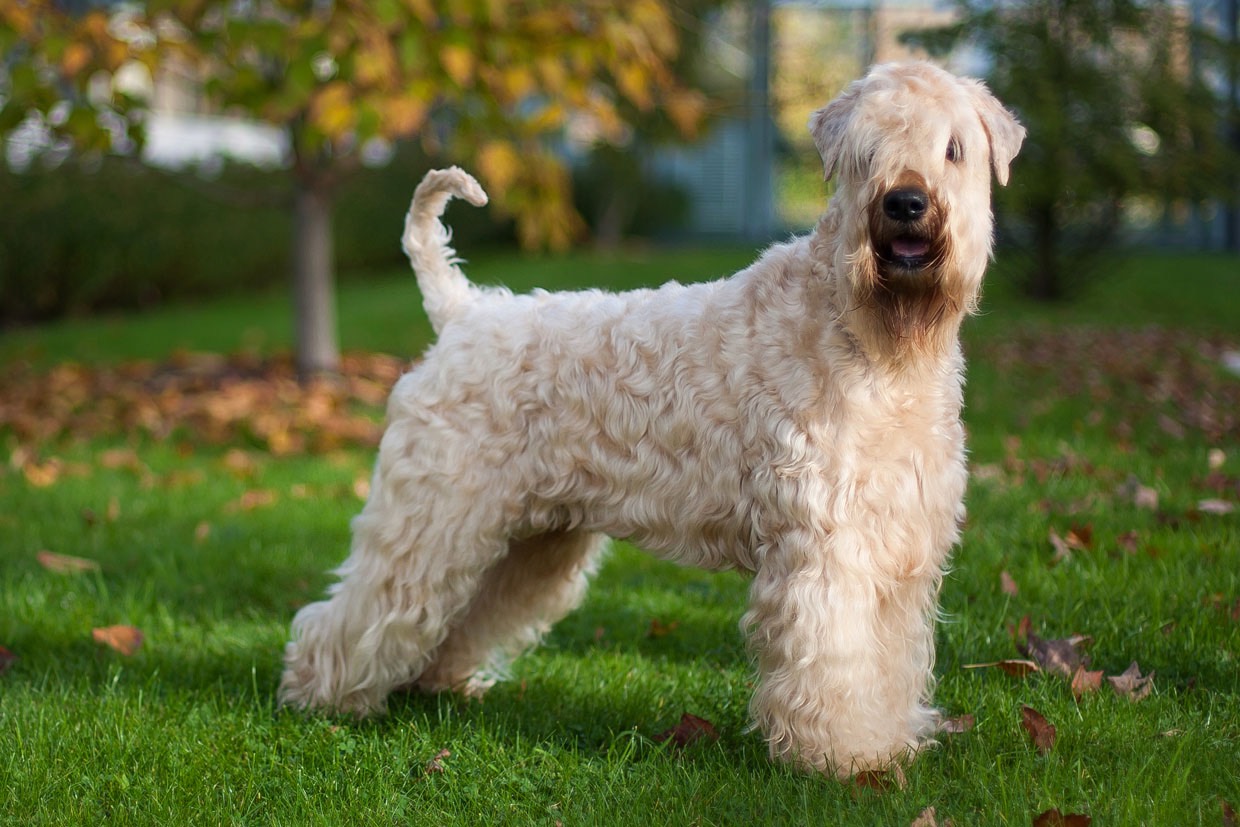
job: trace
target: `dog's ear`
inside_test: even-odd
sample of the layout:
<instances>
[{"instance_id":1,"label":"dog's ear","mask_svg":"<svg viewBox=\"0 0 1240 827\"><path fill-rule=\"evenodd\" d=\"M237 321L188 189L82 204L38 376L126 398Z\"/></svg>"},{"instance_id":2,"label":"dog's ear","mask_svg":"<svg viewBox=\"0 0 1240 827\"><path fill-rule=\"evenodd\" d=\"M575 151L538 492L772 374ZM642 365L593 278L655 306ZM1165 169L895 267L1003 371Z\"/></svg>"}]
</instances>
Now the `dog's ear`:
<instances>
[{"instance_id":1,"label":"dog's ear","mask_svg":"<svg viewBox=\"0 0 1240 827\"><path fill-rule=\"evenodd\" d=\"M814 112L809 121L809 128L824 165L824 180L830 180L839 164L844 144L844 136L860 93L860 80L851 84L843 93L833 100L825 107Z\"/></svg>"},{"instance_id":2,"label":"dog's ear","mask_svg":"<svg viewBox=\"0 0 1240 827\"><path fill-rule=\"evenodd\" d=\"M1006 185L1009 178L1009 165L1017 154L1027 132L1013 114L1005 108L981 82L970 80L966 84L989 141L992 163L996 179L1000 185Z\"/></svg>"}]
</instances>

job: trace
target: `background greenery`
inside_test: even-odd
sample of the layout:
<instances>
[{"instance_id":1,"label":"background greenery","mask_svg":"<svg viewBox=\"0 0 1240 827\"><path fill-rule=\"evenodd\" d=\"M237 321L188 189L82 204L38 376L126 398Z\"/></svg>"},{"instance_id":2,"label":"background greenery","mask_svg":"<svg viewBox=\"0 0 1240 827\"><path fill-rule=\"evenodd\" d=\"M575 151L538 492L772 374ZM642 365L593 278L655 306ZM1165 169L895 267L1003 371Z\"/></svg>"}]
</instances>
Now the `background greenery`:
<instances>
[{"instance_id":1,"label":"background greenery","mask_svg":"<svg viewBox=\"0 0 1240 827\"><path fill-rule=\"evenodd\" d=\"M185 429L160 442L135 429L23 443L5 426L0 484L0 645L17 656L0 679L0 824L910 824L928 807L959 824L1026 824L1049 807L1092 815L1095 824L1224 824L1224 806L1240 804L1240 517L1202 512L1203 498L1240 499L1237 382L1219 361L1237 342L1233 259L1142 255L1121 262L1067 311L1025 304L997 265L981 314L965 327L970 369L966 415L974 470L965 536L944 586L936 700L949 715L975 715L976 726L917 758L903 788L875 791L799 775L768 762L760 736L745 727L752 676L736 626L746 598L745 578L676 568L619 543L586 602L481 703L426 696L397 697L384 719L364 722L290 714L274 708L280 654L294 610L319 596L348 546L348 526L374 451L346 446L321 454L280 456ZM271 355L291 346L285 296L275 288L269 294L23 329L0 337L0 365L32 364L22 381L36 382L75 361L97 371L193 349ZM467 269L478 281L556 288L595 283L613 287L720 276L751 260L752 250L549 257L477 256ZM1153 694L1135 704L1104 688L1076 701L1064 680L961 667L1018 656L1008 629L1025 616L1042 637L1091 634L1092 668L1118 675L1133 659L1155 674ZM412 279L403 269L350 282L340 294L343 346L413 357L430 338ZM721 737L680 750L655 742L686 711L710 720ZM145 632L145 646L129 658L91 641L92 628L129 623ZM1019 725L1023 704L1038 708L1059 730L1054 749L1039 755ZM65 575L38 565L41 549L92 559L100 571ZM1086 532L1091 540L1057 561L1048 533ZM1131 480L1156 492L1156 509L1134 502ZM35 461L61 468L52 484L27 473ZM7 384L0 400L5 415L26 388ZM1216 426L1195 415L1201 405L1216 413ZM255 490L271 492L272 500L246 503Z\"/></svg>"}]
</instances>

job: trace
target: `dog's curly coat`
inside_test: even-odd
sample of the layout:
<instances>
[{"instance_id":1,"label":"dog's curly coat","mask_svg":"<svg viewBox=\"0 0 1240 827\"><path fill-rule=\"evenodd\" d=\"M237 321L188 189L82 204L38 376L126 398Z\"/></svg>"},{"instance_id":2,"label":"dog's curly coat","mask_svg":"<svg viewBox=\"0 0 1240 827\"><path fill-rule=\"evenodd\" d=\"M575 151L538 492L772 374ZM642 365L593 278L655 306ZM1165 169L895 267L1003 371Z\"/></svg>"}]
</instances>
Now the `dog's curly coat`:
<instances>
[{"instance_id":1,"label":"dog's curly coat","mask_svg":"<svg viewBox=\"0 0 1240 827\"><path fill-rule=\"evenodd\" d=\"M933 730L933 626L943 565L958 536L966 478L958 326L976 301L991 248L990 167L1002 184L1025 131L979 82L955 77L924 62L878 66L811 119L811 131L837 191L813 234L771 248L751 267L723 281L614 294L600 291L522 295L474 286L460 272L439 217L453 194L481 206L487 197L471 177L457 168L429 173L416 190L403 238L439 340L393 390L369 500L353 524L353 547L328 600L306 606L296 616L280 693L285 704L369 713L383 709L388 692L403 685L478 693L581 600L609 536L628 538L662 557L711 569L739 568L753 573L751 603L741 622L755 653L760 679L750 707L773 756L838 775L887 765L914 750Z\"/></svg>"}]
</instances>

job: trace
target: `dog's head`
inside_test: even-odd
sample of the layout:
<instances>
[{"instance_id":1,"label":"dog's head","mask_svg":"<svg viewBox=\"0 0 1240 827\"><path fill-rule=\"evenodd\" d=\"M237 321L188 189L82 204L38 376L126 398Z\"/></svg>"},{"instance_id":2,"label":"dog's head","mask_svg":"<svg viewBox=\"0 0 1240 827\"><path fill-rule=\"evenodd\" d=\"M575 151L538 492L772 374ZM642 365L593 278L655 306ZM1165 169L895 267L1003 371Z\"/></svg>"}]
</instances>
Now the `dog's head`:
<instances>
[{"instance_id":1,"label":"dog's head","mask_svg":"<svg viewBox=\"0 0 1240 827\"><path fill-rule=\"evenodd\" d=\"M992 242L990 174L1006 184L1009 166L1026 132L979 81L957 77L924 61L879 65L811 118L810 129L823 160L826 178L838 178L833 202L854 299L877 310L889 335L909 339L923 337L944 318L957 317L975 305Z\"/></svg>"}]
</instances>

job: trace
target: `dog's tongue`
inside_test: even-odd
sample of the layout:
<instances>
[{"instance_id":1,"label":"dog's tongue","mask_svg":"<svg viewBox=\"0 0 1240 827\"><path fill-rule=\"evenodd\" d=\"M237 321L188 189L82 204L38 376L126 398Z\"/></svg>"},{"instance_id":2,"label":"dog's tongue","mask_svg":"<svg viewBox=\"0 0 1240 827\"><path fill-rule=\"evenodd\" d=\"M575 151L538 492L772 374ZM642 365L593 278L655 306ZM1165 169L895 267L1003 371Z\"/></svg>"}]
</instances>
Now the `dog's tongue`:
<instances>
[{"instance_id":1,"label":"dog's tongue","mask_svg":"<svg viewBox=\"0 0 1240 827\"><path fill-rule=\"evenodd\" d=\"M926 255L929 249L929 243L923 240L903 238L900 238L893 241L891 246L893 254L898 257L905 258L914 258Z\"/></svg>"}]
</instances>

